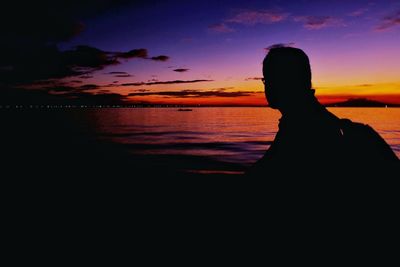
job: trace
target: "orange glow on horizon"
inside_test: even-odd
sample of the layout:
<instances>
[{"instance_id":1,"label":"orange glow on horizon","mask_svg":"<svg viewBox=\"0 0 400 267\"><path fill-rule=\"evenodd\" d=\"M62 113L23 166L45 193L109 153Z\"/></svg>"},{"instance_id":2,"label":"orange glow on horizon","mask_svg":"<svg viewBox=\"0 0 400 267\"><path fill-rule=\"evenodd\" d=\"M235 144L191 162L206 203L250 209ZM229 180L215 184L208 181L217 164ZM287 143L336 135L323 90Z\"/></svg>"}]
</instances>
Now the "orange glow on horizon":
<instances>
[{"instance_id":1,"label":"orange glow on horizon","mask_svg":"<svg viewBox=\"0 0 400 267\"><path fill-rule=\"evenodd\" d=\"M194 105L239 106L266 106L267 102L260 81L250 81L246 82L230 83L225 86L224 92L232 93L239 92L249 92L249 96L221 97L210 96L208 97L180 97L157 95L132 96L127 99L133 103L167 104L176 105ZM400 82L394 83L360 84L344 86L339 85L323 86L315 86L316 96L322 104L329 104L343 102L350 99L361 98L391 104L400 104ZM145 89L151 92L164 92L168 91L177 92L182 91L175 87L170 89L157 89L149 86ZM210 89L189 89L197 92L212 91L219 91L217 84L211 84ZM128 92L132 92L133 88L123 88ZM224 84L218 83L219 87Z\"/></svg>"}]
</instances>

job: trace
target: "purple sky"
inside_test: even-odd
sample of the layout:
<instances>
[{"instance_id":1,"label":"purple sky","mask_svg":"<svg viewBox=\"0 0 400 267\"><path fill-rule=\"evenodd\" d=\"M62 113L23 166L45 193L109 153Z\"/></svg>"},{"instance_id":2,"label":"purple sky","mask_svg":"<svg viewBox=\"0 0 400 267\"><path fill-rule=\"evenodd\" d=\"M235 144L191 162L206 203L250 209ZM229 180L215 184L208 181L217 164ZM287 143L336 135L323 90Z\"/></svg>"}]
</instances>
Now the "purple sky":
<instances>
[{"instance_id":1,"label":"purple sky","mask_svg":"<svg viewBox=\"0 0 400 267\"><path fill-rule=\"evenodd\" d=\"M9 84L33 84L51 78L53 83L70 87L93 85L90 93L116 93L125 97L131 93L130 99L145 101L172 99L177 95L156 94L157 92L195 90L199 91L250 92L263 92L262 84L256 78L261 77L261 62L266 53L265 48L275 44L294 46L302 49L309 55L313 72L313 84L319 95L400 95L400 80L397 75L400 67L400 1L277 1L265 1L113 1L87 1L88 5L74 5L62 14L77 21L76 32L63 39L43 39L41 45L57 47L57 52L67 56L68 69L46 76L46 69L54 69L54 65L65 67L58 62L50 62L51 68L46 65L40 76L30 75L26 80L12 80ZM27 73L29 63L19 61L1 65L0 71L7 72L21 68ZM95 55L97 62L85 60L87 53ZM134 95L139 89L152 94ZM53 8L55 17L61 11ZM12 36L11 40L16 42L21 39ZM98 49L92 50L76 46L83 46ZM20 13L20 21L25 18Z\"/></svg>"}]
</instances>

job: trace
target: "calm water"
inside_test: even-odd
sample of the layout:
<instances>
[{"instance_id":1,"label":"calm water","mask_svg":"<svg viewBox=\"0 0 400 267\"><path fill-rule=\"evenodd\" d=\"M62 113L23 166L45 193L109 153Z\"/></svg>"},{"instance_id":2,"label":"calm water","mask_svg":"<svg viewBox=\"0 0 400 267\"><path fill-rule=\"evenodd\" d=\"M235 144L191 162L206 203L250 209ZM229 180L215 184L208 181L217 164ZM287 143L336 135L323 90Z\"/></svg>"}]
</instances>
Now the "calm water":
<instances>
[{"instance_id":1,"label":"calm water","mask_svg":"<svg viewBox=\"0 0 400 267\"><path fill-rule=\"evenodd\" d=\"M100 109L87 111L91 125L95 129L95 133L98 138L115 143L122 144L134 155L157 155L164 159L175 159L172 164L176 164L178 169L207 173L217 172L238 173L261 157L275 136L280 113L268 108L194 108L190 111L186 112L179 111L175 108L145 108L141 109ZM372 125L391 146L400 158L400 109L392 108L329 108L337 116ZM204 164L206 157L208 164Z\"/></svg>"}]
</instances>

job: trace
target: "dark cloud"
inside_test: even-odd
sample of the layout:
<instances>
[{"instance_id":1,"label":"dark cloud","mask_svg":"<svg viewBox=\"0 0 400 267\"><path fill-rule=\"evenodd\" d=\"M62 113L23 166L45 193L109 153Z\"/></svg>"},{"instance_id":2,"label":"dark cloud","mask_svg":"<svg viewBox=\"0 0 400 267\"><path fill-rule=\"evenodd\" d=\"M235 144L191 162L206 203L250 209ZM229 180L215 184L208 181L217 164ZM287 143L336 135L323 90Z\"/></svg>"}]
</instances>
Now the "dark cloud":
<instances>
[{"instance_id":1,"label":"dark cloud","mask_svg":"<svg viewBox=\"0 0 400 267\"><path fill-rule=\"evenodd\" d=\"M84 83L80 80L72 80L71 83Z\"/></svg>"},{"instance_id":2,"label":"dark cloud","mask_svg":"<svg viewBox=\"0 0 400 267\"><path fill-rule=\"evenodd\" d=\"M74 87L64 86L55 86L36 90L17 88L12 88L2 87L0 91L0 105L97 105L101 104L114 105L119 105L130 104L129 100L123 95L112 93L107 93L99 89L98 93L89 92L80 90Z\"/></svg>"},{"instance_id":3,"label":"dark cloud","mask_svg":"<svg viewBox=\"0 0 400 267\"><path fill-rule=\"evenodd\" d=\"M0 54L4 54L0 62L0 83L7 85L19 83L31 83L39 81L76 75L84 74L73 69L66 65L63 55L54 44L53 46L29 47L30 46L22 47L13 47L12 49L4 51L0 49ZM0 46L4 45L4 43L0 41ZM3 67L8 66L8 69Z\"/></svg>"},{"instance_id":4,"label":"dark cloud","mask_svg":"<svg viewBox=\"0 0 400 267\"><path fill-rule=\"evenodd\" d=\"M129 74L127 72L119 71L111 71L113 72L104 73L107 74L114 75L125 74Z\"/></svg>"},{"instance_id":5,"label":"dark cloud","mask_svg":"<svg viewBox=\"0 0 400 267\"><path fill-rule=\"evenodd\" d=\"M85 84L80 86L64 85L55 85L51 86L43 87L43 90L45 90L49 92L49 93L60 92L70 92L68 93L87 91L100 89L103 87L102 86L94 84Z\"/></svg>"},{"instance_id":6,"label":"dark cloud","mask_svg":"<svg viewBox=\"0 0 400 267\"><path fill-rule=\"evenodd\" d=\"M89 79L94 77L91 75L81 75L83 76L79 76L79 78L84 79Z\"/></svg>"},{"instance_id":7,"label":"dark cloud","mask_svg":"<svg viewBox=\"0 0 400 267\"><path fill-rule=\"evenodd\" d=\"M134 76L126 72L120 71L111 71L113 72L104 73L107 74L114 75L114 77L121 77L123 78L128 77L132 77Z\"/></svg>"},{"instance_id":8,"label":"dark cloud","mask_svg":"<svg viewBox=\"0 0 400 267\"><path fill-rule=\"evenodd\" d=\"M189 69L183 68L177 68L179 69L175 69L172 71L179 72L185 72L189 71Z\"/></svg>"},{"instance_id":9,"label":"dark cloud","mask_svg":"<svg viewBox=\"0 0 400 267\"><path fill-rule=\"evenodd\" d=\"M114 65L119 64L117 58L110 54L110 52L103 51L99 49L93 47L81 45L76 47L72 50L64 51L66 52L61 52L64 60L65 66L76 67L80 70L87 71L89 72L94 70L101 69L108 65Z\"/></svg>"},{"instance_id":10,"label":"dark cloud","mask_svg":"<svg viewBox=\"0 0 400 267\"><path fill-rule=\"evenodd\" d=\"M164 62L170 59L169 58L169 57L165 55L161 55L153 57L152 57L149 59L156 61L160 61Z\"/></svg>"},{"instance_id":11,"label":"dark cloud","mask_svg":"<svg viewBox=\"0 0 400 267\"><path fill-rule=\"evenodd\" d=\"M82 79L92 78L92 73L112 65L120 64L120 60L126 60L134 58L140 58L152 60L164 61L169 58L163 55L152 57L148 56L148 52L145 48L134 49L127 51L106 51L87 45L81 45L64 50L60 49L60 43L69 41L81 33L85 28L84 21L106 13L111 13L127 4L131 7L143 5L150 5L148 1L140 0L66 0L52 1L48 0L28 1L16 0L1 4L0 29L1 33L0 52L0 87L10 89L15 88L18 92L10 95L23 97L32 95L34 99L48 92L72 91L67 87L62 87L61 79L71 77L78 77ZM39 94L33 94L29 91L25 92L22 88L29 88L39 90L39 85L44 86L46 80L52 81L47 85L54 86L52 90L48 88ZM82 83L77 80L72 80L71 84ZM46 102L49 98L43 98ZM21 99L21 103L26 100Z\"/></svg>"},{"instance_id":12,"label":"dark cloud","mask_svg":"<svg viewBox=\"0 0 400 267\"><path fill-rule=\"evenodd\" d=\"M49 1L24 1L24 4L19 1L7 1L7 4L2 4L2 15L0 18L0 29L8 41L12 42L17 40L20 35L27 41L46 42L53 42L67 41L81 32L84 27L77 17L75 10L63 10L64 6L62 2L58 8L56 4Z\"/></svg>"},{"instance_id":13,"label":"dark cloud","mask_svg":"<svg viewBox=\"0 0 400 267\"><path fill-rule=\"evenodd\" d=\"M137 92L147 92L151 90L146 89L137 89L132 91Z\"/></svg>"},{"instance_id":14,"label":"dark cloud","mask_svg":"<svg viewBox=\"0 0 400 267\"><path fill-rule=\"evenodd\" d=\"M124 59L135 58L144 58L144 59L148 58L148 53L147 49L146 49L140 48L142 49L134 49L127 52L122 52L116 53L116 56L120 58L126 58Z\"/></svg>"},{"instance_id":15,"label":"dark cloud","mask_svg":"<svg viewBox=\"0 0 400 267\"><path fill-rule=\"evenodd\" d=\"M5 62L3 60L0 64L0 81L7 84L25 84L32 83L39 80L56 79L78 76L83 79L92 78L91 72L101 70L108 66L120 64L119 60L121 55L125 55L125 53L104 51L94 47L81 45L72 49L64 51L60 51L56 46L46 46L39 49L35 48L24 51L23 56L15 55L14 59L11 59ZM167 56L158 56L156 60L161 61L166 60ZM120 74L115 77L132 77L128 74ZM124 59L129 58L124 56ZM133 59L133 56L128 57Z\"/></svg>"},{"instance_id":16,"label":"dark cloud","mask_svg":"<svg viewBox=\"0 0 400 267\"><path fill-rule=\"evenodd\" d=\"M119 83L119 81L113 81L113 84Z\"/></svg>"},{"instance_id":17,"label":"dark cloud","mask_svg":"<svg viewBox=\"0 0 400 267\"><path fill-rule=\"evenodd\" d=\"M105 66L118 64L117 59L111 56L106 52L99 49L87 46L78 46L73 49L65 51L61 51L55 46L45 46L41 47L26 47L24 50L14 54L12 59L5 63L1 62L0 65L5 64L12 67L9 69L0 69L0 81L8 85L17 84L26 84L33 83L39 80L55 79L59 79L67 77L79 76L82 78L89 78L91 72L104 68Z\"/></svg>"},{"instance_id":18,"label":"dark cloud","mask_svg":"<svg viewBox=\"0 0 400 267\"><path fill-rule=\"evenodd\" d=\"M147 83L139 82L137 83L122 83L121 86L140 86L147 85Z\"/></svg>"},{"instance_id":19,"label":"dark cloud","mask_svg":"<svg viewBox=\"0 0 400 267\"><path fill-rule=\"evenodd\" d=\"M116 58L127 59L137 58L154 60L155 61L166 61L170 58L169 57L165 55L161 55L157 56L149 57L148 52L148 50L144 48L139 48L141 49L134 49L127 52L118 52L112 53Z\"/></svg>"},{"instance_id":20,"label":"dark cloud","mask_svg":"<svg viewBox=\"0 0 400 267\"><path fill-rule=\"evenodd\" d=\"M210 90L219 91L224 91L234 89L234 87L224 87L220 88L216 88Z\"/></svg>"},{"instance_id":21,"label":"dark cloud","mask_svg":"<svg viewBox=\"0 0 400 267\"><path fill-rule=\"evenodd\" d=\"M260 77L249 77L244 80L246 81L257 80L261 80L264 78Z\"/></svg>"},{"instance_id":22,"label":"dark cloud","mask_svg":"<svg viewBox=\"0 0 400 267\"><path fill-rule=\"evenodd\" d=\"M44 90L46 90L50 93L59 92L70 92L75 90L76 89L75 87L67 86L53 86L51 87L45 87Z\"/></svg>"},{"instance_id":23,"label":"dark cloud","mask_svg":"<svg viewBox=\"0 0 400 267\"><path fill-rule=\"evenodd\" d=\"M100 93L94 94L87 92L80 92L74 91L74 92L67 94L63 95L64 99L68 100L68 103L75 103L89 105L120 105L129 104L125 96L115 93Z\"/></svg>"},{"instance_id":24,"label":"dark cloud","mask_svg":"<svg viewBox=\"0 0 400 267\"><path fill-rule=\"evenodd\" d=\"M374 29L376 31L384 31L395 27L400 26L400 11L397 11L396 13L389 15L383 18L380 22Z\"/></svg>"},{"instance_id":25,"label":"dark cloud","mask_svg":"<svg viewBox=\"0 0 400 267\"><path fill-rule=\"evenodd\" d=\"M19 88L12 88L2 87L0 91L0 104L4 105L23 104L49 104L58 103L59 98L50 94L48 90L30 90Z\"/></svg>"},{"instance_id":26,"label":"dark cloud","mask_svg":"<svg viewBox=\"0 0 400 267\"><path fill-rule=\"evenodd\" d=\"M292 47L296 44L293 42L289 42L291 43L279 43L271 45L265 48L263 48L267 51L270 51L268 50L275 48L288 47Z\"/></svg>"},{"instance_id":27,"label":"dark cloud","mask_svg":"<svg viewBox=\"0 0 400 267\"><path fill-rule=\"evenodd\" d=\"M172 97L175 98L190 98L197 97L195 98L218 97L240 97L253 95L256 92L239 91L227 92L224 90L210 90L206 91L194 90L184 90L180 91L169 91L149 92L145 92L131 93L127 96L135 96L137 97L154 95L161 96L168 98Z\"/></svg>"},{"instance_id":28,"label":"dark cloud","mask_svg":"<svg viewBox=\"0 0 400 267\"><path fill-rule=\"evenodd\" d=\"M86 84L79 87L80 90L91 90L100 89L101 87L101 86L94 84Z\"/></svg>"},{"instance_id":29,"label":"dark cloud","mask_svg":"<svg viewBox=\"0 0 400 267\"><path fill-rule=\"evenodd\" d=\"M27 87L35 88L36 87L41 87L52 86L56 86L54 85L60 86L66 84L63 82L61 82L57 80L53 80L51 79L49 80L42 80L36 81L28 86Z\"/></svg>"},{"instance_id":30,"label":"dark cloud","mask_svg":"<svg viewBox=\"0 0 400 267\"><path fill-rule=\"evenodd\" d=\"M210 82L214 80L202 80L198 79L200 80L183 80L165 81L150 82L144 83L145 82L132 83L123 83L122 86L135 86L152 85L157 85L176 84L180 84L193 83L206 82Z\"/></svg>"},{"instance_id":31,"label":"dark cloud","mask_svg":"<svg viewBox=\"0 0 400 267\"><path fill-rule=\"evenodd\" d=\"M133 76L129 74L121 74L119 75L115 75L114 77L124 78L131 77Z\"/></svg>"},{"instance_id":32,"label":"dark cloud","mask_svg":"<svg viewBox=\"0 0 400 267\"><path fill-rule=\"evenodd\" d=\"M342 26L344 25L341 19L335 18L331 16L299 16L294 18L295 21L303 23L303 27L307 29L313 30L317 30L328 27L337 26Z\"/></svg>"},{"instance_id":33,"label":"dark cloud","mask_svg":"<svg viewBox=\"0 0 400 267\"><path fill-rule=\"evenodd\" d=\"M225 33L234 32L235 30L224 23L216 23L218 24L213 24L209 26L208 25L208 29L214 32L221 33Z\"/></svg>"},{"instance_id":34,"label":"dark cloud","mask_svg":"<svg viewBox=\"0 0 400 267\"><path fill-rule=\"evenodd\" d=\"M57 44L68 41L82 32L85 28L82 22L86 18L98 16L104 13L111 12L116 8L128 2L119 0L114 1L110 0L86 0L82 1L74 0L68 0L52 1L48 0L28 1L14 0L16 1L5 1L1 4L0 29L2 41L0 43L0 50L1 66L8 65L13 66L17 63L20 71L25 59L25 63L33 60L35 65L44 58L42 69L39 69L36 74L41 71L44 72L43 68L48 67L52 67L49 58L54 58L53 65L61 55L57 48ZM59 69L55 69L52 76L56 76L57 72L62 74L66 70Z\"/></svg>"},{"instance_id":35,"label":"dark cloud","mask_svg":"<svg viewBox=\"0 0 400 267\"><path fill-rule=\"evenodd\" d=\"M69 40L81 32L85 27L83 21L88 18L93 18L108 13L114 12L116 9L121 8L128 4L138 6L143 4L148 1L131 0L62 0L54 1L48 0L26 1L17 0L13 1L4 1L1 5L2 14L0 17L0 30L2 34L2 39L18 43L22 41L27 44L38 43L56 43Z\"/></svg>"}]
</instances>

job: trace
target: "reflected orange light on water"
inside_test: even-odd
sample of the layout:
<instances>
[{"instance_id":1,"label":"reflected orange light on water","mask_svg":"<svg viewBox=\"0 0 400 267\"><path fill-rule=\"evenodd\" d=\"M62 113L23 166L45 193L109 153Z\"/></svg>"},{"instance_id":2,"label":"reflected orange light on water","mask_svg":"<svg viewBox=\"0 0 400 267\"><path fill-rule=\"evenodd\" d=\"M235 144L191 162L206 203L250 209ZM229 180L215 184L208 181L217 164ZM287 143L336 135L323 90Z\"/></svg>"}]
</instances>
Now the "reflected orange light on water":
<instances>
[{"instance_id":1,"label":"reflected orange light on water","mask_svg":"<svg viewBox=\"0 0 400 267\"><path fill-rule=\"evenodd\" d=\"M212 107L214 108L194 108L188 112L181 112L176 108L152 108L118 109L111 111L104 109L91 111L91 121L96 122L96 131L113 142L129 145L134 153L188 155L197 156L211 156L221 160L243 164L251 164L261 157L273 140L278 129L278 124L281 114L277 111L266 107L228 108ZM354 121L372 125L392 147L400 157L400 108L330 108L328 109L340 118L348 118Z\"/></svg>"}]
</instances>

